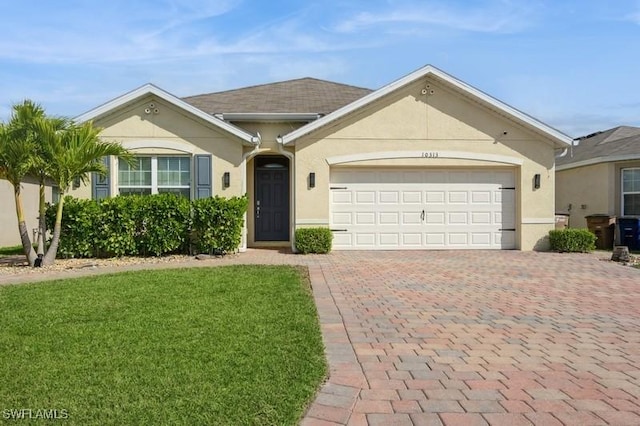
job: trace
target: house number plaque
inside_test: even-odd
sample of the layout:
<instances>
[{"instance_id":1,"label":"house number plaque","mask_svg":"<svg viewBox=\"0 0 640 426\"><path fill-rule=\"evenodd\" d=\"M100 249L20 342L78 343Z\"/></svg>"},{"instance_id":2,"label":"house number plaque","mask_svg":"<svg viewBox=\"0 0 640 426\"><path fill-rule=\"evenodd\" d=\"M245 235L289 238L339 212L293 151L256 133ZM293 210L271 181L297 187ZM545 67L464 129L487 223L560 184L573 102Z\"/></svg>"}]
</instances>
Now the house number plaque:
<instances>
[{"instance_id":1,"label":"house number plaque","mask_svg":"<svg viewBox=\"0 0 640 426\"><path fill-rule=\"evenodd\" d=\"M435 151L428 151L426 152L422 152L422 158L437 158L439 157L439 153Z\"/></svg>"}]
</instances>

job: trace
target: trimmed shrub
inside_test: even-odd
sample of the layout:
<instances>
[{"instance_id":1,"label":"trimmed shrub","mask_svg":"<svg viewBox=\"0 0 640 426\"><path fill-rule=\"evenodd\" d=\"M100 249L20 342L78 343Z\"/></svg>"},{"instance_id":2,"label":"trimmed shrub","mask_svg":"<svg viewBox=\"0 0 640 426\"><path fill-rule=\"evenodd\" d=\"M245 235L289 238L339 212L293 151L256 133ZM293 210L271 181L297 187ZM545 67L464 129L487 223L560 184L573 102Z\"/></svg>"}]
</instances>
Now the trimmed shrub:
<instances>
[{"instance_id":1,"label":"trimmed shrub","mask_svg":"<svg viewBox=\"0 0 640 426\"><path fill-rule=\"evenodd\" d=\"M66 195L61 226L61 236L57 252L57 256L63 258L86 258L95 256L97 233L95 218L100 214L100 210L96 202L91 200L77 199ZM48 205L46 212L46 217L47 229L52 231L54 227L57 210L57 205Z\"/></svg>"},{"instance_id":2,"label":"trimmed shrub","mask_svg":"<svg viewBox=\"0 0 640 426\"><path fill-rule=\"evenodd\" d=\"M244 223L244 215L248 206L247 196L226 198L216 196L212 198L199 199L192 201L192 219L191 236L192 250L198 253L221 254L235 251L241 243L242 231Z\"/></svg>"},{"instance_id":3,"label":"trimmed shrub","mask_svg":"<svg viewBox=\"0 0 640 426\"><path fill-rule=\"evenodd\" d=\"M195 251L200 253L223 254L236 250L240 243L248 201L246 197L234 197L229 199L218 197L191 201L175 194L142 195L122 196L100 200L80 200L66 196L62 222L62 230L58 252L58 257L106 257L163 255L171 253L189 253ZM49 205L47 211L47 229L53 229L57 205Z\"/></svg>"},{"instance_id":4,"label":"trimmed shrub","mask_svg":"<svg viewBox=\"0 0 640 426\"><path fill-rule=\"evenodd\" d=\"M295 242L296 248L301 254L316 253L325 254L330 252L332 247L333 234L329 228L317 227L312 228L300 228L295 230Z\"/></svg>"},{"instance_id":5,"label":"trimmed shrub","mask_svg":"<svg viewBox=\"0 0 640 426\"><path fill-rule=\"evenodd\" d=\"M118 196L120 197L108 198L99 201L98 204L100 212L96 219L96 227L97 231L96 242L96 257L118 257L137 254L136 233L137 226L135 214L139 196Z\"/></svg>"},{"instance_id":6,"label":"trimmed shrub","mask_svg":"<svg viewBox=\"0 0 640 426\"><path fill-rule=\"evenodd\" d=\"M589 252L595 250L595 246L596 236L587 229L568 228L568 229L553 230L549 232L551 250L561 252Z\"/></svg>"},{"instance_id":7,"label":"trimmed shrub","mask_svg":"<svg viewBox=\"0 0 640 426\"><path fill-rule=\"evenodd\" d=\"M190 201L184 197L169 193L150 196L137 196L128 198L134 198L135 209L134 213L136 225L135 239L137 253L143 256L151 255L158 256L178 252L186 252L188 248L188 239L191 221L191 212Z\"/></svg>"}]
</instances>

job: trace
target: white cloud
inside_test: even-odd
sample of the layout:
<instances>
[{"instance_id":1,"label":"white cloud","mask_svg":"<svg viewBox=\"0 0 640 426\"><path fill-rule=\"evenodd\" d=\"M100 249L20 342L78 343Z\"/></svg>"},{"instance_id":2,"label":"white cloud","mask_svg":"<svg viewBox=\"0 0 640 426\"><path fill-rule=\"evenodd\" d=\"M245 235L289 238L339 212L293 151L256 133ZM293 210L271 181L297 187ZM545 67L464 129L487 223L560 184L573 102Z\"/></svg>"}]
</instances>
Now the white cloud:
<instances>
[{"instance_id":1,"label":"white cloud","mask_svg":"<svg viewBox=\"0 0 640 426\"><path fill-rule=\"evenodd\" d=\"M508 33L520 31L531 24L531 8L522 2L517 3L507 0L491 0L483 1L477 6L471 6L467 4L460 6L441 0L437 1L414 1L395 3L381 10L360 12L353 17L338 23L333 27L336 31L349 33L382 27L392 32L414 32L423 25L461 31L487 33Z\"/></svg>"},{"instance_id":2,"label":"white cloud","mask_svg":"<svg viewBox=\"0 0 640 426\"><path fill-rule=\"evenodd\" d=\"M46 3L42 5L43 11L25 13L21 10L14 10L0 20L4 33L0 41L0 56L5 59L37 63L117 62L166 56L173 57L187 55L189 36L198 35L197 22L229 13L236 5L237 1L199 0L195 1L187 0L139 1L116 0L103 4L98 8L81 4L74 8L65 9ZM100 11L96 17L96 10Z\"/></svg>"}]
</instances>

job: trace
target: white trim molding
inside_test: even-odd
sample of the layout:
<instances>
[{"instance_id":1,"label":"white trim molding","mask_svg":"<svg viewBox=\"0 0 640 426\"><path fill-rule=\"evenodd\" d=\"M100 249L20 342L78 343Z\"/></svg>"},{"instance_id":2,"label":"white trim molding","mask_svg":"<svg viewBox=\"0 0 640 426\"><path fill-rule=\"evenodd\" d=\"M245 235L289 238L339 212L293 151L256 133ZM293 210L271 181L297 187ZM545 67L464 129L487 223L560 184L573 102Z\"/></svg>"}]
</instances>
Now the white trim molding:
<instances>
[{"instance_id":1,"label":"white trim molding","mask_svg":"<svg viewBox=\"0 0 640 426\"><path fill-rule=\"evenodd\" d=\"M426 150L424 151L383 151L337 156L327 158L326 160L329 165L334 165L360 161L409 158L423 158L427 164L438 159L461 159L485 161L521 166L523 163L523 159L514 157L489 154L460 151L450 151Z\"/></svg>"},{"instance_id":2,"label":"white trim molding","mask_svg":"<svg viewBox=\"0 0 640 426\"><path fill-rule=\"evenodd\" d=\"M556 224L555 217L554 217L550 218L523 218L521 222L523 224Z\"/></svg>"}]
</instances>

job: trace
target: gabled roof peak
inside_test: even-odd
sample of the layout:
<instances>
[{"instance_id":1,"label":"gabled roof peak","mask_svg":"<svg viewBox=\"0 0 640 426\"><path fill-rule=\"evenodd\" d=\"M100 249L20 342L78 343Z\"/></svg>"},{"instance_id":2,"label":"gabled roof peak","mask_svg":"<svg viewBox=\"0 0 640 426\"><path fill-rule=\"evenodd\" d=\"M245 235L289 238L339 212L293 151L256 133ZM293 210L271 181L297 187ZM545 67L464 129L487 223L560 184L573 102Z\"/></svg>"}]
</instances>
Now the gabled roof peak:
<instances>
[{"instance_id":1,"label":"gabled roof peak","mask_svg":"<svg viewBox=\"0 0 640 426\"><path fill-rule=\"evenodd\" d=\"M126 93L103 104L81 115L77 116L74 120L78 122L83 122L96 119L108 115L117 109L134 102L148 95L152 95L169 103L217 127L239 138L245 143L249 145L255 145L259 143L258 136L255 136L238 127L217 118L204 112L166 91L151 83L146 83L138 88Z\"/></svg>"},{"instance_id":2,"label":"gabled roof peak","mask_svg":"<svg viewBox=\"0 0 640 426\"><path fill-rule=\"evenodd\" d=\"M381 88L353 101L323 117L291 132L281 138L283 144L295 143L296 140L334 121L370 104L383 97L424 77L434 77L452 87L512 119L517 122L544 135L554 142L556 146L564 148L570 146L573 140L571 137L514 108L431 65L427 64L411 73L392 82Z\"/></svg>"}]
</instances>

